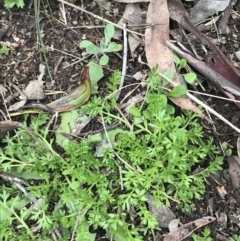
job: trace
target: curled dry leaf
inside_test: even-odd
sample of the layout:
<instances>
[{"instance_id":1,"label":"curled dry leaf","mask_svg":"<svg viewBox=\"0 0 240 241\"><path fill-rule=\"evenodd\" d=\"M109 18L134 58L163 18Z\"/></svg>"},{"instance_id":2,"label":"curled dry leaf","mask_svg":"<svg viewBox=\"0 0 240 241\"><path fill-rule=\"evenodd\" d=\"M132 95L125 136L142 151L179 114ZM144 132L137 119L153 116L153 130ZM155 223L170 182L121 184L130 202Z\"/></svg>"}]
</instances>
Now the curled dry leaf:
<instances>
[{"instance_id":1,"label":"curled dry leaf","mask_svg":"<svg viewBox=\"0 0 240 241\"><path fill-rule=\"evenodd\" d=\"M192 234L193 232L201 227L206 225L216 220L216 218L209 216L208 217L204 217L200 219L188 223L180 227L176 230L172 232L171 232L164 237L164 241L180 241L186 238Z\"/></svg>"},{"instance_id":2,"label":"curled dry leaf","mask_svg":"<svg viewBox=\"0 0 240 241\"><path fill-rule=\"evenodd\" d=\"M9 120L5 121L1 121L0 124L0 139L4 137L7 132L15 129L18 128L18 122Z\"/></svg>"},{"instance_id":3,"label":"curled dry leaf","mask_svg":"<svg viewBox=\"0 0 240 241\"><path fill-rule=\"evenodd\" d=\"M217 186L216 188L220 197L223 199L224 199L224 198L227 194L227 192L224 186Z\"/></svg>"},{"instance_id":4,"label":"curled dry leaf","mask_svg":"<svg viewBox=\"0 0 240 241\"><path fill-rule=\"evenodd\" d=\"M9 106L8 111L16 111L23 107L26 103L27 101L27 99L24 99L20 101L13 104L14 105Z\"/></svg>"}]
</instances>

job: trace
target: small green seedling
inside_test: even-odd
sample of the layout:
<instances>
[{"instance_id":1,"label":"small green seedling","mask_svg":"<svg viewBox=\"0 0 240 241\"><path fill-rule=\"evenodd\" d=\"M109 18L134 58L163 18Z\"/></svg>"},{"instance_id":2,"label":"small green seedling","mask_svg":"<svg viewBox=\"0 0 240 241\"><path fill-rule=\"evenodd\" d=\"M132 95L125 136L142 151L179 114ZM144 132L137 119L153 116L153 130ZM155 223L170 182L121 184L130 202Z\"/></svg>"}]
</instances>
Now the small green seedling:
<instances>
[{"instance_id":1,"label":"small green seedling","mask_svg":"<svg viewBox=\"0 0 240 241\"><path fill-rule=\"evenodd\" d=\"M232 155L232 150L229 148L227 143L225 142L224 141L221 145L221 147L223 151L224 155L228 157Z\"/></svg>"},{"instance_id":2,"label":"small green seedling","mask_svg":"<svg viewBox=\"0 0 240 241\"><path fill-rule=\"evenodd\" d=\"M187 61L184 59L180 59L179 56L174 53L173 54L174 62L175 62L177 69L178 73L179 72L183 69L186 68L187 64ZM196 81L197 77L197 75L193 72L189 72L191 73L182 74L182 75L187 83L192 84Z\"/></svg>"},{"instance_id":3,"label":"small green seedling","mask_svg":"<svg viewBox=\"0 0 240 241\"><path fill-rule=\"evenodd\" d=\"M202 231L201 236L196 234L192 234L191 237L193 241L212 241L213 239L211 237L211 230L208 228L206 228ZM228 241L240 241L240 236L235 235L234 237L229 237Z\"/></svg>"},{"instance_id":4,"label":"small green seedling","mask_svg":"<svg viewBox=\"0 0 240 241\"><path fill-rule=\"evenodd\" d=\"M107 24L104 30L104 33L105 39L104 39L100 42L100 46L95 45L95 44L88 40L84 40L80 42L80 47L86 49L86 52L90 54L101 55L99 62L100 65L105 65L109 62L109 58L107 54L105 53L115 52L119 51L122 49L122 45L114 42L111 42L111 38L113 37L114 33L114 26L110 24Z\"/></svg>"},{"instance_id":5,"label":"small green seedling","mask_svg":"<svg viewBox=\"0 0 240 241\"><path fill-rule=\"evenodd\" d=\"M120 51L122 49L122 45L114 42L111 42L111 38L113 37L114 33L115 30L113 25L108 23L105 27L104 32L104 39L100 42L99 46L88 40L84 40L80 42L80 46L81 48L85 48L87 53L92 54L96 56L97 61L91 61L89 64L89 70L90 78L92 82L96 82L102 78L103 76L103 70L102 66L104 66L108 64L109 60L109 56L107 55L108 53Z\"/></svg>"},{"instance_id":6,"label":"small green seedling","mask_svg":"<svg viewBox=\"0 0 240 241\"><path fill-rule=\"evenodd\" d=\"M4 5L6 9L10 9L14 7L15 5L19 8L23 8L25 5L23 0L5 0Z\"/></svg>"},{"instance_id":7,"label":"small green seedling","mask_svg":"<svg viewBox=\"0 0 240 241\"><path fill-rule=\"evenodd\" d=\"M2 46L0 49L0 57L1 59L4 54L7 55L9 54L10 50L10 48L6 46Z\"/></svg>"},{"instance_id":8,"label":"small green seedling","mask_svg":"<svg viewBox=\"0 0 240 241\"><path fill-rule=\"evenodd\" d=\"M206 228L202 231L201 236L196 234L192 234L192 236L191 236L194 241L212 241L212 238L210 237L211 233L211 230L208 228Z\"/></svg>"}]
</instances>

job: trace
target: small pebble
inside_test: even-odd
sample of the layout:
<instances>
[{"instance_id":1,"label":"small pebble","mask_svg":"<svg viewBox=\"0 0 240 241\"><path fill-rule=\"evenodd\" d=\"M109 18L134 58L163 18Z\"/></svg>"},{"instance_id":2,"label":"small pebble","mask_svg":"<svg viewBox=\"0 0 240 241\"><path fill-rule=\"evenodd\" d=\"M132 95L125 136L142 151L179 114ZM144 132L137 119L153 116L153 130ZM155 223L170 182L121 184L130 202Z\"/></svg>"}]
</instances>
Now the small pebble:
<instances>
[{"instance_id":1,"label":"small pebble","mask_svg":"<svg viewBox=\"0 0 240 241\"><path fill-rule=\"evenodd\" d=\"M71 22L73 23L72 24L76 26L78 23L79 22L75 20Z\"/></svg>"}]
</instances>

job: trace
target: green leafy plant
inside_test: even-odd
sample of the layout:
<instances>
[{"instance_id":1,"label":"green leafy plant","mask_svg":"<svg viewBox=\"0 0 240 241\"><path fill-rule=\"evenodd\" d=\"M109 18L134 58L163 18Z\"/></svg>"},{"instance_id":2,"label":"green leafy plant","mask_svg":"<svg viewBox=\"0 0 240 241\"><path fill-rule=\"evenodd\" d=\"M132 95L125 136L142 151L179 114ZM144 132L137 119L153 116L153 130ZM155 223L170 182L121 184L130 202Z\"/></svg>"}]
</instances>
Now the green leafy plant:
<instances>
[{"instance_id":1,"label":"green leafy plant","mask_svg":"<svg viewBox=\"0 0 240 241\"><path fill-rule=\"evenodd\" d=\"M51 240L52 235L60 235L59 240L68 240L95 241L98 229L102 230L103 235L117 241L138 241L145 240L147 233L153 233L159 227L155 216L148 209L146 204L147 198L146 194L151 194L157 205L176 203L184 210L190 210L193 204L192 199L200 199L205 189L204 180L209 174L219 170L223 160L218 151L213 145L211 140L204 142L202 128L198 121L197 115L186 111L180 116L175 116L175 108L168 104L168 100L161 87L166 82L158 75L158 71L155 67L149 74L147 82L147 92L142 103L130 108L128 122L116 114L110 105L115 103L115 98L108 94L103 104L109 101L105 108L98 109L100 104L96 104L96 113L101 110L105 121L110 117L119 122L121 128L97 135L89 135L78 143L70 142L66 147L64 153L57 153L55 149L46 124L49 117L41 112L37 117L31 119L31 125L32 135L20 128L11 138L7 137L2 141L5 145L4 149L0 149L0 175L5 180L0 187L0 210L1 232L0 237L4 240ZM120 73L114 72L108 86L109 92L116 89ZM111 145L101 147L101 155L96 155L95 147L107 140L108 135ZM205 167L199 172L195 172L195 166ZM26 118L25 125L30 122ZM204 162L209 159L209 163Z\"/></svg>"},{"instance_id":2,"label":"green leafy plant","mask_svg":"<svg viewBox=\"0 0 240 241\"><path fill-rule=\"evenodd\" d=\"M4 54L7 55L9 54L10 50L10 48L6 46L2 46L0 49L0 57L1 59Z\"/></svg>"},{"instance_id":3,"label":"green leafy plant","mask_svg":"<svg viewBox=\"0 0 240 241\"><path fill-rule=\"evenodd\" d=\"M240 236L235 235L234 237L230 237L229 240L230 241L240 241Z\"/></svg>"},{"instance_id":4,"label":"green leafy plant","mask_svg":"<svg viewBox=\"0 0 240 241\"><path fill-rule=\"evenodd\" d=\"M212 241L212 238L210 237L211 233L211 230L208 228L204 228L203 232L202 230L201 236L196 234L192 234L191 237L194 241Z\"/></svg>"},{"instance_id":5,"label":"green leafy plant","mask_svg":"<svg viewBox=\"0 0 240 241\"><path fill-rule=\"evenodd\" d=\"M187 61L184 59L180 59L179 56L174 53L173 54L174 59L177 69L178 73L179 72L183 69L186 68L187 64ZM197 77L197 76L194 72L191 72L187 73L181 73L181 74L184 78L187 83L192 84L196 81Z\"/></svg>"},{"instance_id":6,"label":"green leafy plant","mask_svg":"<svg viewBox=\"0 0 240 241\"><path fill-rule=\"evenodd\" d=\"M120 82L121 76L121 71L117 70L114 70L108 81L107 86L107 90L105 93L105 97L107 97L107 98L104 102L104 98L99 96L94 95L89 102L82 106L82 111L92 118L94 118L100 115L102 107L103 107L104 113L108 113L108 114L115 109L117 105L116 100L116 94L113 94L117 89ZM109 115L107 115L107 119L106 122L110 124L113 118Z\"/></svg>"},{"instance_id":7,"label":"green leafy plant","mask_svg":"<svg viewBox=\"0 0 240 241\"><path fill-rule=\"evenodd\" d=\"M92 54L96 56L96 61L92 61L88 64L90 65L89 69L90 77L93 82L96 82L103 77L103 70L102 66L108 65L109 59L108 53L120 51L122 49L122 45L111 41L112 38L114 34L114 26L111 24L107 24L104 29L104 39L100 41L100 45L97 45L92 42L88 40L83 40L79 43L81 48L85 48L88 54Z\"/></svg>"},{"instance_id":8,"label":"green leafy plant","mask_svg":"<svg viewBox=\"0 0 240 241\"><path fill-rule=\"evenodd\" d=\"M210 235L211 235L211 230L208 228L204 228L204 229L201 234L202 235L192 234L191 236L192 240L195 241L211 241L213 240ZM230 241L240 241L240 236L235 235L234 237L231 237L227 240Z\"/></svg>"},{"instance_id":9,"label":"green leafy plant","mask_svg":"<svg viewBox=\"0 0 240 241\"><path fill-rule=\"evenodd\" d=\"M10 9L14 7L15 5L19 8L23 8L25 5L23 0L5 0L4 2L4 6L8 9Z\"/></svg>"},{"instance_id":10,"label":"green leafy plant","mask_svg":"<svg viewBox=\"0 0 240 241\"><path fill-rule=\"evenodd\" d=\"M223 142L221 145L221 147L224 153L224 155L228 157L232 155L232 151L229 147L228 149L228 146L226 142Z\"/></svg>"}]
</instances>

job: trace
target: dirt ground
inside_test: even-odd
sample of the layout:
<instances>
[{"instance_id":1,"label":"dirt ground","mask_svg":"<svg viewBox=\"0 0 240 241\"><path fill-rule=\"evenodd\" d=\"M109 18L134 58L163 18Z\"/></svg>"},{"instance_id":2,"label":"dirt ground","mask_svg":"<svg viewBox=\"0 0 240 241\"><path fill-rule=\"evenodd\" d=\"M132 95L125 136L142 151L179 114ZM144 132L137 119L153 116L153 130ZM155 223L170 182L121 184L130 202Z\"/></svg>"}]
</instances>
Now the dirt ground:
<instances>
[{"instance_id":1,"label":"dirt ground","mask_svg":"<svg viewBox=\"0 0 240 241\"><path fill-rule=\"evenodd\" d=\"M67 91L71 89L78 78L81 67L78 61L83 58L82 51L79 47L79 42L83 39L87 39L97 43L101 37L102 28L98 29L76 28L84 25L103 24L95 19L70 7L66 7L67 25L63 24L62 17L57 1L49 1L50 6L46 1L40 15L40 21L41 35L43 43L37 44L37 39L35 22L33 1L26 1L26 6L22 9L13 8L11 11L6 10L0 2L0 41L7 42L11 44L11 51L9 55L0 59L0 83L6 90L6 97L13 96L17 91L9 84L12 83L22 89L32 80L36 79L39 74L39 67L40 63L44 63L44 53L48 62L49 72L43 77L45 91L53 90L58 91ZM195 203L195 210L191 213L186 213L180 212L176 207L174 212L177 218L181 219L181 223L188 223L204 216L212 215L216 217L216 221L208 225L211 229L213 240L228 240L229 236L240 235L240 190L234 190L228 171L228 163L226 159L223 170L207 180L206 181L207 191L201 200ZM224 123L215 117L212 117L215 124L215 128L207 122L202 122L205 131L205 135L213 137L217 145L225 141L233 150L233 154L237 155L237 148L236 143L238 134ZM240 128L239 120L240 118L240 109L233 103L205 96L201 96L200 98L235 125ZM231 32L220 37L226 37L226 42L220 46L227 56L232 55L235 51L239 50L240 36L240 19L234 19L230 18L229 25ZM120 14L116 17L109 16L103 8L103 16L116 23L120 17L126 4L113 2L111 7L118 10ZM137 58L134 61L129 58L127 75L131 75L142 68L146 69L147 67L138 63ZM98 5L91 1L83 1L87 10L100 15L100 10ZM121 59L116 55L111 55L111 62L108 67L111 69L121 68ZM106 79L109 73L106 69L105 78L100 81L100 89L99 93L103 93ZM206 93L221 95L211 88L205 83L203 83ZM5 112L5 108L2 97L0 97L0 109ZM220 196L219 186L226 191L225 195ZM94 120L88 128L98 129L100 127L94 125ZM215 39L215 33L207 32L205 33ZM142 46L137 49L136 54L144 51ZM50 97L42 101L47 103L55 97ZM147 2L142 5L143 10L147 9ZM88 59L81 61L82 66L87 63ZM233 30L237 37L237 39L232 38ZM126 84L131 83L132 79L126 79ZM8 104L13 103L17 100L13 98ZM74 1L75 5L80 5L80 1ZM191 8L192 2L184 6ZM160 234L169 232L163 229ZM232 29L234 24L237 28L237 31ZM20 116L15 119L19 120ZM0 119L3 120L1 115Z\"/></svg>"}]
</instances>

